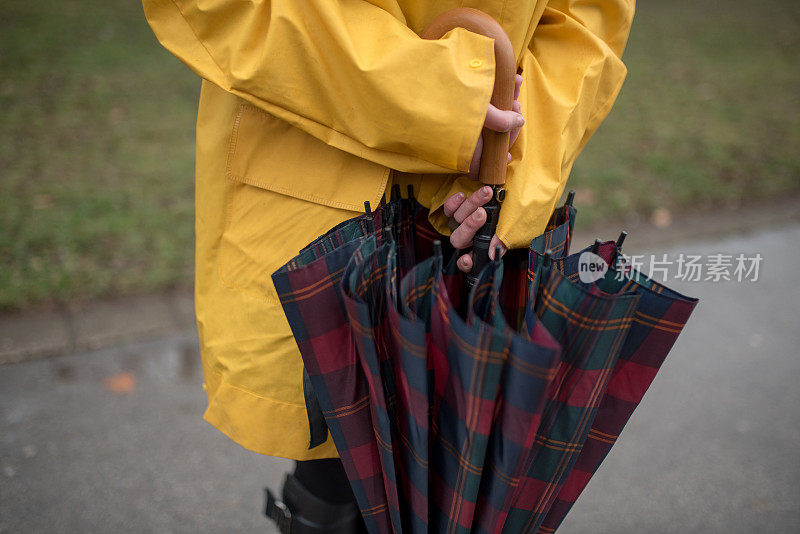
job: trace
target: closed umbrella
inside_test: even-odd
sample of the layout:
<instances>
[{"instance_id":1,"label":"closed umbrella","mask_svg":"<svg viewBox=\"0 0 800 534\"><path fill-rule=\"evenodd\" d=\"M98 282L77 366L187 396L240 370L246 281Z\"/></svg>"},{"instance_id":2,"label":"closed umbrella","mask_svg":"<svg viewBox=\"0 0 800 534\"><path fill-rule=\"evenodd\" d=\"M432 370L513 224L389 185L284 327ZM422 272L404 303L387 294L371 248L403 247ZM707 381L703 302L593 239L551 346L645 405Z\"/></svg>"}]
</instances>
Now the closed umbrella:
<instances>
[{"instance_id":1,"label":"closed umbrella","mask_svg":"<svg viewBox=\"0 0 800 534\"><path fill-rule=\"evenodd\" d=\"M403 199L395 186L388 202L328 231L272 276L304 362L312 448L325 440L330 430L369 532L532 532L556 528L615 439L671 346L669 339L653 337L639 325L649 321L671 327L673 343L694 302L629 271L625 283L615 283L610 274L595 283L584 283L577 277L581 252L593 252L610 264L620 250L615 242L597 243L576 254L569 254L576 212L570 195L566 204L555 211L544 233L533 240L529 249L514 250L488 264L485 257L502 196L502 179L494 179L495 195L487 227L475 243L476 260L466 288L453 262L458 255L428 223L427 211L409 194ZM486 26L462 18L475 10L457 10L459 24L478 31ZM431 37L451 28L436 21Z\"/></svg>"},{"instance_id":2,"label":"closed umbrella","mask_svg":"<svg viewBox=\"0 0 800 534\"><path fill-rule=\"evenodd\" d=\"M647 317L663 317L663 327L684 323L696 300L681 296L631 270L622 284L613 270L597 283L585 284L577 277L580 254L591 250L610 263L619 250L614 242L601 243L567 256L575 210L568 205L555 211L546 232L515 260L516 250L484 268L469 296L464 316L454 304L446 279L457 277L444 257L455 252L433 240L437 237L414 198L405 198L344 223L320 238L273 275L320 405L371 532L522 532L553 528L544 522L549 513L564 515L604 456L612 426L624 423L654 374L641 370L642 360L657 366L672 344L657 336L669 329L672 343L680 329L662 327L649 342L660 348L658 355L646 347L640 331ZM504 290L519 292L519 278L526 281L527 302L520 309L505 307ZM436 251L399 276L403 254L421 257L420 248ZM402 246L393 229L405 226L396 217L413 217ZM541 247L560 244L560 257L542 253Z\"/></svg>"}]
</instances>

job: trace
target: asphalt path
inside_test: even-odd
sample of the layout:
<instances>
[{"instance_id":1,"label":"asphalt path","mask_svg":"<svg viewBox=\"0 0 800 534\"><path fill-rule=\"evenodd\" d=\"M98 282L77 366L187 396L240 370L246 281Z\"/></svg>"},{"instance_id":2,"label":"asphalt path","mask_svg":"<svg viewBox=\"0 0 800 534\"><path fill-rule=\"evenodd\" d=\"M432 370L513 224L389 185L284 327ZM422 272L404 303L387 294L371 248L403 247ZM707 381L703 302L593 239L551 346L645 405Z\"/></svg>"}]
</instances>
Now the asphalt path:
<instances>
[{"instance_id":1,"label":"asphalt path","mask_svg":"<svg viewBox=\"0 0 800 534\"><path fill-rule=\"evenodd\" d=\"M677 290L701 298L701 303L622 436L558 532L668 533L673 532L799 532L800 528L800 332L797 278L800 273L800 226L794 225L753 235L672 247L671 254L759 254L763 257L757 282L669 282ZM201 420L205 401L195 339L176 337L162 340L0 367L0 532L231 532L277 532L260 516L263 486L278 489L291 461L260 456L242 449Z\"/></svg>"}]
</instances>

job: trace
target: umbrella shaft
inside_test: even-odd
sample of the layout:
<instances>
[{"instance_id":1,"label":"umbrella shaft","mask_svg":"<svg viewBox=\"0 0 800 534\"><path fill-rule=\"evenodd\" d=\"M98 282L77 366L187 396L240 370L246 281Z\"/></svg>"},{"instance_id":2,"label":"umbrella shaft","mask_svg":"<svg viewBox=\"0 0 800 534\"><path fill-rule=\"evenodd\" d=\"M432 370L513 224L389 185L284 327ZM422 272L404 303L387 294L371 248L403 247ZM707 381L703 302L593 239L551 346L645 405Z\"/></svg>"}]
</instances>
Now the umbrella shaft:
<instances>
[{"instance_id":1,"label":"umbrella shaft","mask_svg":"<svg viewBox=\"0 0 800 534\"><path fill-rule=\"evenodd\" d=\"M490 262L489 253L491 241L495 233L504 192L501 186L493 186L494 193L491 201L483 206L487 214L487 218L486 222L483 226L476 234L473 240L473 266L471 270L465 277L465 283L468 290L475 286L480 273L486 265Z\"/></svg>"}]
</instances>

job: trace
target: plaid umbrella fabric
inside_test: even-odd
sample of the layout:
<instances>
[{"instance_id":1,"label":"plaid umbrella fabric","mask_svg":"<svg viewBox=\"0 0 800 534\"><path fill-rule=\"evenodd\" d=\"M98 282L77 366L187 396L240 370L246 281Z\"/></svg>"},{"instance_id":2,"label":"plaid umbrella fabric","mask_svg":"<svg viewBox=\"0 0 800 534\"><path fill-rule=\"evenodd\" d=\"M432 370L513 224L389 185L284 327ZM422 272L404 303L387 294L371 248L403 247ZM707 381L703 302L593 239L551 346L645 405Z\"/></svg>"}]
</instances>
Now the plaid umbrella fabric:
<instances>
[{"instance_id":1,"label":"plaid umbrella fabric","mask_svg":"<svg viewBox=\"0 0 800 534\"><path fill-rule=\"evenodd\" d=\"M624 343L590 431L572 470L563 485L539 529L539 533L553 533L560 524L618 438L628 420L642 399L697 303L697 299L682 295L650 279L636 270L627 269L623 271L609 270L604 278L598 282L598 287L608 293L634 292L640 296L630 331ZM578 274L575 263L564 263L563 267L568 278L578 281Z\"/></svg>"},{"instance_id":2,"label":"plaid umbrella fabric","mask_svg":"<svg viewBox=\"0 0 800 534\"><path fill-rule=\"evenodd\" d=\"M336 445L362 515L370 533L393 533L383 481L380 457L370 414L370 399L368 385L358 360L341 292L339 288L345 267L368 231L367 220L362 217L343 224L316 240L272 276L277 291L332 437Z\"/></svg>"},{"instance_id":3,"label":"plaid umbrella fabric","mask_svg":"<svg viewBox=\"0 0 800 534\"><path fill-rule=\"evenodd\" d=\"M549 509L555 490L560 487L569 473L588 434L622 345L628 333L639 296L629 293L608 296L593 288L587 288L568 279L553 264L567 258L545 260L544 256L531 249L531 270L538 292L531 310L562 345L564 352L527 464L527 468L513 497L503 531L515 533L533 531Z\"/></svg>"},{"instance_id":4,"label":"plaid umbrella fabric","mask_svg":"<svg viewBox=\"0 0 800 534\"><path fill-rule=\"evenodd\" d=\"M500 294L502 307L513 326L524 333L531 333L538 323L530 307L537 286L531 284L534 279L530 265L532 250L541 253L550 250L551 257L558 258L568 255L577 211L572 205L574 193L570 192L566 202L562 207L556 209L549 220L544 232L533 239L528 249L511 250L504 258L504 264L508 267L505 272Z\"/></svg>"},{"instance_id":5,"label":"plaid umbrella fabric","mask_svg":"<svg viewBox=\"0 0 800 534\"><path fill-rule=\"evenodd\" d=\"M473 532L495 532L502 517L502 509L508 495L516 486L515 481L519 480L527 453L533 445L535 434L540 422L545 400L561 359L561 346L549 333L541 322L536 321L530 330L517 334L508 326L497 296L503 281L504 263L495 262L482 273L474 290L472 309L476 319L490 324L499 331L511 336L511 342L500 380L500 389L490 435L485 470L488 475L481 478Z\"/></svg>"},{"instance_id":6,"label":"plaid umbrella fabric","mask_svg":"<svg viewBox=\"0 0 800 534\"><path fill-rule=\"evenodd\" d=\"M432 411L432 448L431 475L432 485L431 530L437 532L468 532L473 528L479 496L496 501L507 487L507 480L517 475L530 426L536 427L546 391L554 375L561 351L557 343L542 329L532 338L524 338L508 327L500 309L498 294L503 274L503 265L498 261L483 272L470 297L466 321L461 318L449 300L446 288L440 277L432 295L434 300L431 316L432 353L436 359Z\"/></svg>"},{"instance_id":7,"label":"plaid umbrella fabric","mask_svg":"<svg viewBox=\"0 0 800 534\"><path fill-rule=\"evenodd\" d=\"M370 532L553 532L601 462L644 393L696 303L630 270L617 282L614 269L596 283L586 284L577 279L580 253L591 250L611 264L619 249L610 241L569 256L576 210L568 204L554 211L545 233L533 240L529 249L513 251L484 269L470 295L456 295L461 276L453 267L456 251L433 242L440 237L427 221L427 211L412 198L401 199L396 188L391 201L372 212L342 223L313 242L272 276L326 420Z\"/></svg>"},{"instance_id":8,"label":"plaid umbrella fabric","mask_svg":"<svg viewBox=\"0 0 800 534\"><path fill-rule=\"evenodd\" d=\"M393 351L396 356L395 361L398 413L398 433L405 452L405 467L402 479L402 492L408 501L408 533L428 533L429 515L429 478L430 458L429 454L430 418L434 360L429 356L430 324L435 276L440 268L437 258L431 258L412 268L400 282L399 295L397 305L388 307L388 317Z\"/></svg>"},{"instance_id":9,"label":"plaid umbrella fabric","mask_svg":"<svg viewBox=\"0 0 800 534\"><path fill-rule=\"evenodd\" d=\"M397 484L398 473L395 469L395 460L400 458L393 447L396 442L391 421L396 420L395 403L396 394L391 355L384 347L387 342L386 301L390 296L387 285L393 282L387 268L390 256L394 256L394 243L386 243L377 248L375 236L370 236L356 249L345 269L342 282L342 291L350 327L369 390L369 406L380 455L383 479L392 523L395 532L403 531Z\"/></svg>"}]
</instances>

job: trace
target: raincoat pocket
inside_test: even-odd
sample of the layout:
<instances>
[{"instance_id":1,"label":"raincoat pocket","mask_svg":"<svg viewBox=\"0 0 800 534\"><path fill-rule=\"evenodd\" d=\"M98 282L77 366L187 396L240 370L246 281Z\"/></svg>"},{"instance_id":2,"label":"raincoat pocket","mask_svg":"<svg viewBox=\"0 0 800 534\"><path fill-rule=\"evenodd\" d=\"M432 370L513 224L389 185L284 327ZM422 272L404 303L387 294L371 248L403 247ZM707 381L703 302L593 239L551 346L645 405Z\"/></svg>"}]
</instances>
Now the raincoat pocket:
<instances>
[{"instance_id":1,"label":"raincoat pocket","mask_svg":"<svg viewBox=\"0 0 800 534\"><path fill-rule=\"evenodd\" d=\"M363 211L364 200L376 203L383 193L390 170L383 166L335 148L284 121L248 104L242 103L236 116L228 156L226 173L228 179L322 205L354 211Z\"/></svg>"},{"instance_id":2,"label":"raincoat pocket","mask_svg":"<svg viewBox=\"0 0 800 534\"><path fill-rule=\"evenodd\" d=\"M274 303L279 303L270 275L309 242L332 226L363 210L364 200L377 205L384 191L389 173L387 168L331 147L282 120L242 102L235 117L226 164L226 205L225 224L220 243L219 260L219 275L225 284L254 298Z\"/></svg>"}]
</instances>

